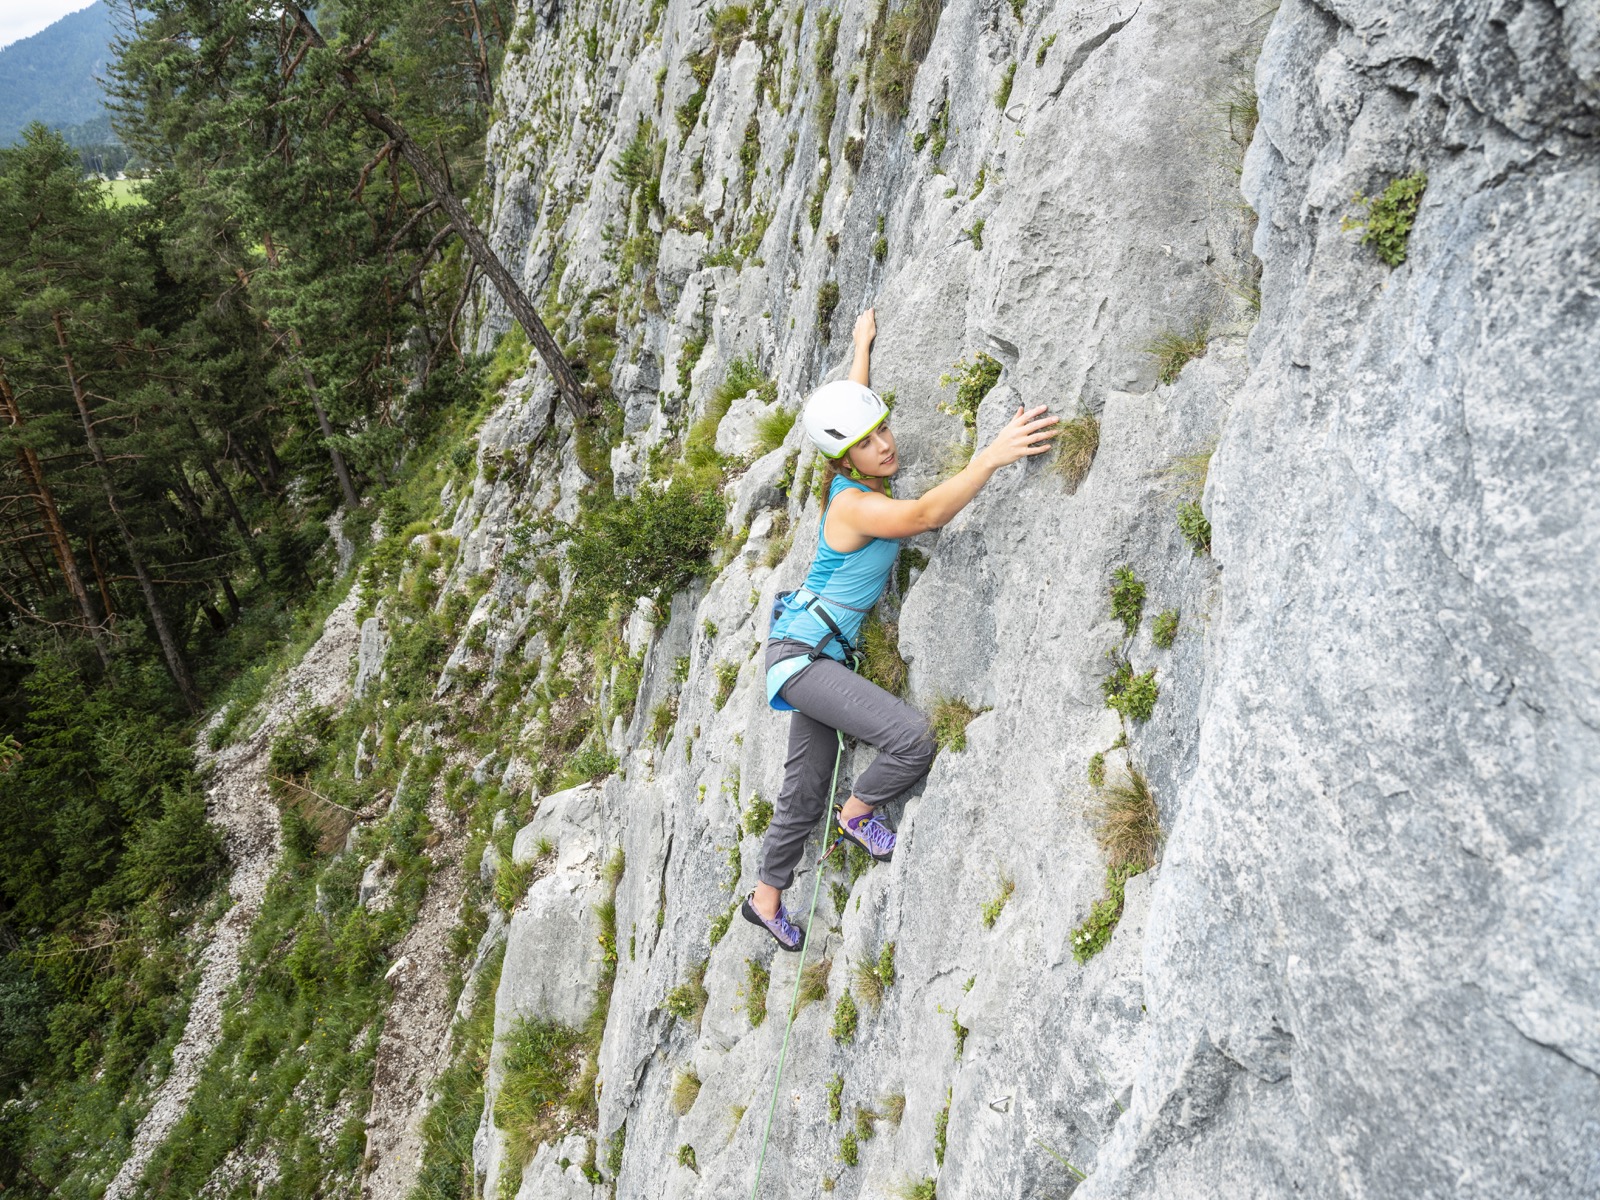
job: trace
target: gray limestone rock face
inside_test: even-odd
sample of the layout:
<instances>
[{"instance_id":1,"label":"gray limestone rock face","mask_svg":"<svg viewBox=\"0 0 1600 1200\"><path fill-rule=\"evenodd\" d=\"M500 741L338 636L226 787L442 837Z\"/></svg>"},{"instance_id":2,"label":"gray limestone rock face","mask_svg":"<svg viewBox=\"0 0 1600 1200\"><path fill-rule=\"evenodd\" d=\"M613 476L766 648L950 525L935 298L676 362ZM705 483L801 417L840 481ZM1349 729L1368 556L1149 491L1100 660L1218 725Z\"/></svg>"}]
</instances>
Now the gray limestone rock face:
<instances>
[{"instance_id":1,"label":"gray limestone rock face","mask_svg":"<svg viewBox=\"0 0 1600 1200\"><path fill-rule=\"evenodd\" d=\"M356 674L352 690L355 698L361 699L381 672L388 645L388 638L380 616L374 615L361 622Z\"/></svg>"},{"instance_id":2,"label":"gray limestone rock face","mask_svg":"<svg viewBox=\"0 0 1600 1200\"><path fill-rule=\"evenodd\" d=\"M580 1025L595 1000L604 865L617 849L616 968L599 1055L597 1126L536 1151L518 1195L597 1196L576 1164L625 1134L620 1166L599 1168L619 1198L746 1196L764 1144L763 1197L882 1197L933 1180L941 1200L1067 1196L1588 1197L1600 1193L1600 653L1592 636L1600 590L1599 343L1600 19L1579 3L1281 5L1164 0L1059 7L946 3L900 119L872 106L879 7L857 0L837 6L837 53L818 64L824 10L788 10L718 54L702 99L688 57L713 50L706 7L640 0L597 17L603 51L586 67L558 21L506 60L492 145L493 241L539 290L559 256L564 295L619 291L639 305L617 331L618 495L703 414L733 361L750 355L789 405L850 369L850 322L876 307L872 386L893 394L901 498L922 495L1027 407L1098 422L1092 465L1073 484L1049 454L1002 468L949 524L906 543L925 558L883 602L919 709L963 701L977 716L889 815L900 836L893 861L854 875L810 845L786 902L815 912L809 961L826 961L826 998L799 1009L775 1080L799 964L736 914L760 864L759 816L783 779L790 720L767 707L758 653L774 593L798 585L818 544L817 464L798 431L726 484L729 530L749 539L685 592L627 616L626 651L644 656L633 719L596 717L620 761L612 777L543 799L512 852L536 877L507 924L495 1032L528 1014ZM587 486L562 417L559 466L526 477L485 471L452 511L470 569L495 570L519 520L573 521ZM1143 775L1165 831L1157 867L1130 880L1110 943L1080 963L1072 940L1108 887L1088 764L1098 754L1112 779ZM610 234L628 199L607 167L646 119L663 143L658 259L620 281ZM1420 169L1429 179L1402 266L1388 267L1342 223L1391 181ZM480 432L480 454L516 458L549 396L540 376ZM1102 681L1122 659L1159 689L1148 721L1108 710ZM504 1149L490 1115L503 1072L492 1059L476 1162L491 1195ZM1002 369L967 426L954 378L982 352ZM1110 612L1112 574L1125 565L1146 586L1131 634ZM748 454L759 410L746 396L721 423L719 450ZM528 628L532 591L494 623L496 669ZM1211 552L1196 552L1177 516L1195 503L1212 523ZM1173 366L1151 350L1174 334L1196 340L1198 356ZM868 973L892 944L895 980L873 1004ZM852 744L841 757L841 797L874 753ZM527 662L572 649L536 630L521 643ZM835 82L833 125L821 128L819 70ZM853 1037L833 1033L847 990L859 1011ZM1159 612L1176 613L1176 637L1155 638ZM504 321L491 298L479 342ZM556 111L555 136L525 134Z\"/></svg>"}]
</instances>

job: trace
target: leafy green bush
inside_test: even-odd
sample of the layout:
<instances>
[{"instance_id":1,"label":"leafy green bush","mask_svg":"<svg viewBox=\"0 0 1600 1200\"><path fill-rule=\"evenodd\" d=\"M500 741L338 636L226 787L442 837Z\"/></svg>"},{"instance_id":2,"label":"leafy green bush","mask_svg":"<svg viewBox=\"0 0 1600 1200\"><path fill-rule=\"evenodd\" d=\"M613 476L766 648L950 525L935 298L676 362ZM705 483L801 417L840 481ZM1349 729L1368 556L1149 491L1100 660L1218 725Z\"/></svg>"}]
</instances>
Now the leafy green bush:
<instances>
[{"instance_id":1,"label":"leafy green bush","mask_svg":"<svg viewBox=\"0 0 1600 1200\"><path fill-rule=\"evenodd\" d=\"M665 1005L669 1013L678 1019L693 1023L698 1026L710 996L704 985L704 979L708 963L702 959L691 971L688 979L668 993Z\"/></svg>"},{"instance_id":2,"label":"leafy green bush","mask_svg":"<svg viewBox=\"0 0 1600 1200\"><path fill-rule=\"evenodd\" d=\"M828 1118L830 1122L836 1123L840 1120L842 1113L842 1092L844 1084L842 1075L836 1074L827 1086L827 1104Z\"/></svg>"},{"instance_id":3,"label":"leafy green bush","mask_svg":"<svg viewBox=\"0 0 1600 1200\"><path fill-rule=\"evenodd\" d=\"M744 823L746 832L752 836L761 837L770 825L774 812L772 803L762 798L760 794L755 793L746 808Z\"/></svg>"},{"instance_id":4,"label":"leafy green bush","mask_svg":"<svg viewBox=\"0 0 1600 1200\"><path fill-rule=\"evenodd\" d=\"M1123 624L1126 636L1131 637L1134 633L1141 615L1146 588L1145 584L1138 579L1130 565L1125 564L1114 571L1110 591L1112 615Z\"/></svg>"},{"instance_id":5,"label":"leafy green bush","mask_svg":"<svg viewBox=\"0 0 1600 1200\"><path fill-rule=\"evenodd\" d=\"M1136 676L1127 660L1118 659L1111 673L1102 680L1102 689L1107 706L1130 719L1142 722L1149 719L1159 694L1154 678L1155 669Z\"/></svg>"},{"instance_id":6,"label":"leafy green bush","mask_svg":"<svg viewBox=\"0 0 1600 1200\"><path fill-rule=\"evenodd\" d=\"M830 1031L835 1040L841 1043L853 1042L858 1025L859 1011L848 987L836 1004Z\"/></svg>"},{"instance_id":7,"label":"leafy green bush","mask_svg":"<svg viewBox=\"0 0 1600 1200\"><path fill-rule=\"evenodd\" d=\"M713 394L713 401L724 415L733 402L745 396L749 391L756 391L763 403L772 403L777 397L777 383L760 372L753 356L744 356L731 361L721 382Z\"/></svg>"},{"instance_id":8,"label":"leafy green bush","mask_svg":"<svg viewBox=\"0 0 1600 1200\"><path fill-rule=\"evenodd\" d=\"M941 375L938 382L941 388L956 385L956 396L952 402L939 404L940 411L960 418L969 430L975 430L978 409L983 399L996 384L1002 371L1002 364L987 353L978 350L969 364L964 357L952 366L951 371Z\"/></svg>"},{"instance_id":9,"label":"leafy green bush","mask_svg":"<svg viewBox=\"0 0 1600 1200\"><path fill-rule=\"evenodd\" d=\"M713 696L714 709L722 710L738 682L741 664L735 661L724 661L716 664L714 671L718 686Z\"/></svg>"},{"instance_id":10,"label":"leafy green bush","mask_svg":"<svg viewBox=\"0 0 1600 1200\"><path fill-rule=\"evenodd\" d=\"M1372 246L1380 260L1394 268L1406 261L1409 234L1414 224L1427 183L1426 172L1419 171L1411 175L1393 180L1379 196L1370 198L1360 193L1355 194L1352 202L1365 207L1365 217L1346 216L1340 226L1345 230L1362 230L1360 244Z\"/></svg>"},{"instance_id":11,"label":"leafy green bush","mask_svg":"<svg viewBox=\"0 0 1600 1200\"><path fill-rule=\"evenodd\" d=\"M1075 959L1080 963L1086 962L1108 944L1120 919L1124 905L1126 880L1142 872L1143 868L1132 864L1118 866L1108 865L1106 873L1106 895L1092 905L1090 913L1086 920L1072 931L1071 943Z\"/></svg>"},{"instance_id":12,"label":"leafy green bush","mask_svg":"<svg viewBox=\"0 0 1600 1200\"><path fill-rule=\"evenodd\" d=\"M840 1160L849 1166L856 1166L859 1162L859 1148L857 1135L854 1130L848 1130L841 1139L839 1155Z\"/></svg>"},{"instance_id":13,"label":"leafy green bush","mask_svg":"<svg viewBox=\"0 0 1600 1200\"><path fill-rule=\"evenodd\" d=\"M817 327L827 333L831 330L831 321L840 299L840 292L838 282L829 279L819 289L816 309Z\"/></svg>"},{"instance_id":14,"label":"leafy green bush","mask_svg":"<svg viewBox=\"0 0 1600 1200\"><path fill-rule=\"evenodd\" d=\"M1015 880L1002 872L999 881L999 887L996 895L990 900L984 903L981 910L982 922L985 928L992 928L1015 890Z\"/></svg>"},{"instance_id":15,"label":"leafy green bush","mask_svg":"<svg viewBox=\"0 0 1600 1200\"><path fill-rule=\"evenodd\" d=\"M1180 613L1175 609L1168 609L1159 614L1152 623L1152 640L1158 648L1166 649L1171 647L1175 640L1179 627Z\"/></svg>"},{"instance_id":16,"label":"leafy green bush","mask_svg":"<svg viewBox=\"0 0 1600 1200\"><path fill-rule=\"evenodd\" d=\"M574 573L572 594L567 607L568 617L591 625L603 620L614 603L630 606L643 595L662 603L708 567L709 556L724 520L725 508L721 497L713 490L697 491L680 479L663 489L642 488L635 497L619 499L585 512L569 535L569 557Z\"/></svg>"},{"instance_id":17,"label":"leafy green bush","mask_svg":"<svg viewBox=\"0 0 1600 1200\"><path fill-rule=\"evenodd\" d=\"M1177 511L1177 519L1180 532L1191 544L1194 554L1211 553L1212 528L1199 503L1194 500L1181 504Z\"/></svg>"},{"instance_id":18,"label":"leafy green bush","mask_svg":"<svg viewBox=\"0 0 1600 1200\"><path fill-rule=\"evenodd\" d=\"M692 1171L698 1172L695 1149L691 1144L685 1143L680 1145L676 1154L676 1160L679 1165L687 1167Z\"/></svg>"}]
</instances>

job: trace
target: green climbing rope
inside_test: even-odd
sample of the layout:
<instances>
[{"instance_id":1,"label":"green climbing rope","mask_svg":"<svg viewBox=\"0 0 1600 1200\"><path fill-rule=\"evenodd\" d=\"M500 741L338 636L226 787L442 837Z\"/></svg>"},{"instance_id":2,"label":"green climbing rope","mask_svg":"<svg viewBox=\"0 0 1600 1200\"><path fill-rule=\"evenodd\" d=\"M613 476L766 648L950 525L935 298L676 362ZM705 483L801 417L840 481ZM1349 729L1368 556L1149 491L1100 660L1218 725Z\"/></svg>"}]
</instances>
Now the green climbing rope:
<instances>
[{"instance_id":1,"label":"green climbing rope","mask_svg":"<svg viewBox=\"0 0 1600 1200\"><path fill-rule=\"evenodd\" d=\"M805 928L805 935L796 972L795 983L775 1078L773 1091L762 1138L750 1200L757 1200L764 1161L776 1108L791 1030L796 1013L806 954L810 944L810 935L822 874L822 867L820 861L815 868L813 890ZM836 793L839 770L844 746L842 733L835 731L838 742L832 780L823 809L821 832L823 844L827 842L828 821L832 812L832 802Z\"/></svg>"}]
</instances>

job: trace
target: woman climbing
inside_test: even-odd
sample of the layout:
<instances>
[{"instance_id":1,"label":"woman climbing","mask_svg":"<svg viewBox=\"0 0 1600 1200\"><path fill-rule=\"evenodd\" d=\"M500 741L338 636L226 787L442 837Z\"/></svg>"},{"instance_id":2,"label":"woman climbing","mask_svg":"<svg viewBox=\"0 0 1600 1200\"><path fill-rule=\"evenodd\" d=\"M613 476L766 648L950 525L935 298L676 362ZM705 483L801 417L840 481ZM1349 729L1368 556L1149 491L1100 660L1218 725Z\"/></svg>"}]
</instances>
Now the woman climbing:
<instances>
[{"instance_id":1,"label":"woman climbing","mask_svg":"<svg viewBox=\"0 0 1600 1200\"><path fill-rule=\"evenodd\" d=\"M832 469L815 558L802 588L779 599L766 651L768 698L774 708L792 711L785 776L763 844L758 886L741 905L744 918L765 928L784 950L800 951L805 938L782 904L782 891L790 885L806 839L826 803L841 732L878 747L879 755L855 782L854 792L833 814L839 835L884 863L892 858L896 838L877 810L918 781L929 770L936 748L926 719L912 706L855 673L855 644L862 622L884 591L903 539L942 527L966 506L999 468L1049 450L1056 420L1042 407L1018 412L991 444L975 454L966 467L916 500L893 499L888 483L900 465L884 402L868 387L870 352L875 333L875 312L868 308L854 324L854 360L849 378L817 388L804 407L804 428Z\"/></svg>"}]
</instances>

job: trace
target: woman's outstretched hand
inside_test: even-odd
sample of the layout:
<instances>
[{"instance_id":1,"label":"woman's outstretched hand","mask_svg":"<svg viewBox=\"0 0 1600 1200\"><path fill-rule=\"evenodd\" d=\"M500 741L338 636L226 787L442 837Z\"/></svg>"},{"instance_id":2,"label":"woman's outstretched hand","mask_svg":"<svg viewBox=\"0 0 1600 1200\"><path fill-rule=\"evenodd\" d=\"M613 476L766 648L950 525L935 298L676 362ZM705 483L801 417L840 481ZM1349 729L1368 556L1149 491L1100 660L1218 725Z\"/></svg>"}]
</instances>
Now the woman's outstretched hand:
<instances>
[{"instance_id":1,"label":"woman's outstretched hand","mask_svg":"<svg viewBox=\"0 0 1600 1200\"><path fill-rule=\"evenodd\" d=\"M982 452L991 468L996 469L1014 463L1023 457L1045 453L1051 448L1059 418L1047 414L1048 407L1043 405L1030 410L1020 407L1012 419Z\"/></svg>"},{"instance_id":2,"label":"woman's outstretched hand","mask_svg":"<svg viewBox=\"0 0 1600 1200\"><path fill-rule=\"evenodd\" d=\"M856 320L853 331L853 344L858 347L870 347L875 337L875 312L874 308L867 308Z\"/></svg>"}]
</instances>

